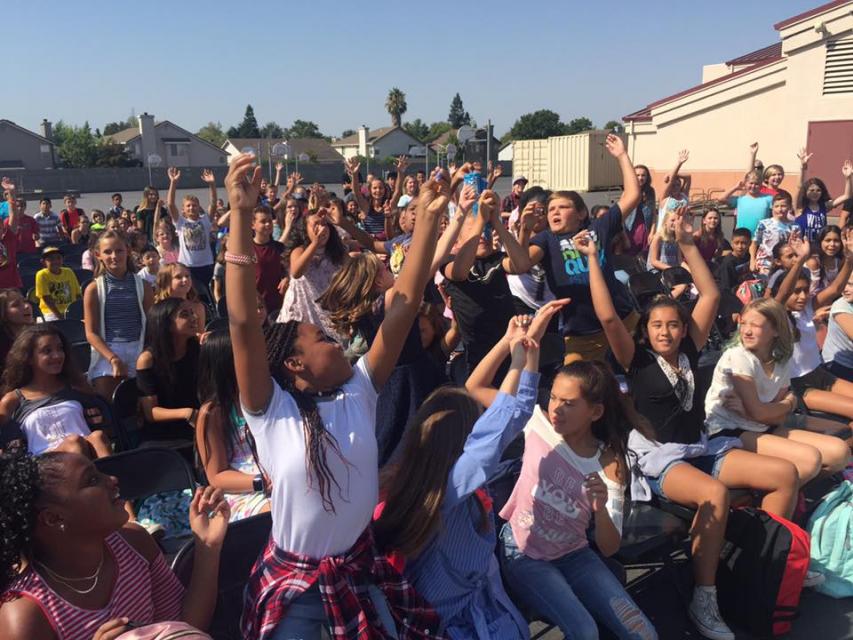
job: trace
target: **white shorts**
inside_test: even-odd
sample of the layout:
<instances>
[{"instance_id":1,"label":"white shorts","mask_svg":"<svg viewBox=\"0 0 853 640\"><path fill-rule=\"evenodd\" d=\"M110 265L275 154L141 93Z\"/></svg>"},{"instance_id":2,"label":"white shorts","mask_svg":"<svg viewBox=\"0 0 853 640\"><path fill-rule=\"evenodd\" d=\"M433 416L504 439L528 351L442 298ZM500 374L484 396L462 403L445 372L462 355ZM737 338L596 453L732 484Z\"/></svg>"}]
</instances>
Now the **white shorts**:
<instances>
[{"instance_id":1,"label":"white shorts","mask_svg":"<svg viewBox=\"0 0 853 640\"><path fill-rule=\"evenodd\" d=\"M126 365L128 373L128 377L134 377L136 372L136 362L138 357L142 350L142 345L141 341L134 341L132 342L108 342L107 344L114 354L120 358ZM113 368L109 361L102 357L98 357L97 363L93 366L90 366L87 376L90 381L94 380L101 377L113 377ZM94 360L97 353L93 347L92 352Z\"/></svg>"}]
</instances>

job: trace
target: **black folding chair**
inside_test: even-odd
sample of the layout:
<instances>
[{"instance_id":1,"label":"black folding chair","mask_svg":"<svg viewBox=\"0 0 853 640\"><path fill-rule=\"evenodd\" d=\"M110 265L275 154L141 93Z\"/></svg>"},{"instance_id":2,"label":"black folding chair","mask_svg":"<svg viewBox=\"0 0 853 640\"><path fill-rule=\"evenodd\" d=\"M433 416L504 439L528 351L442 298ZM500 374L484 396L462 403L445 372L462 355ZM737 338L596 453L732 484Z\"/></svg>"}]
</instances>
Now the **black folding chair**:
<instances>
[{"instance_id":1,"label":"black folding chair","mask_svg":"<svg viewBox=\"0 0 853 640\"><path fill-rule=\"evenodd\" d=\"M66 309L64 318L67 320L75 320L79 322L83 322L83 302L81 297L70 304Z\"/></svg>"},{"instance_id":2,"label":"black folding chair","mask_svg":"<svg viewBox=\"0 0 853 640\"><path fill-rule=\"evenodd\" d=\"M134 500L165 492L194 489L195 485L191 468L185 459L177 452L171 449L151 447L122 452L95 460L96 467L103 473L114 476L118 479L121 498L128 500Z\"/></svg>"},{"instance_id":3,"label":"black folding chair","mask_svg":"<svg viewBox=\"0 0 853 640\"><path fill-rule=\"evenodd\" d=\"M85 374L88 372L91 360L91 344L84 342L84 343L71 344L72 355L72 359L77 369Z\"/></svg>"},{"instance_id":4,"label":"black folding chair","mask_svg":"<svg viewBox=\"0 0 853 640\"><path fill-rule=\"evenodd\" d=\"M246 518L230 524L221 551L218 581L218 589L216 606L211 624L208 632L215 638L226 640L242 638L239 625L243 602L243 591L252 567L269 539L271 527L271 516L269 512ZM184 585L188 587L192 573L194 553L194 543L192 539L179 550L172 564L172 568L175 574Z\"/></svg>"},{"instance_id":5,"label":"black folding chair","mask_svg":"<svg viewBox=\"0 0 853 640\"><path fill-rule=\"evenodd\" d=\"M131 378L121 381L114 391L112 400L115 422L116 438L121 451L128 451L138 446L140 439L140 418L138 408L138 391L135 378Z\"/></svg>"},{"instance_id":6,"label":"black folding chair","mask_svg":"<svg viewBox=\"0 0 853 640\"><path fill-rule=\"evenodd\" d=\"M85 329L84 324L80 320L68 319L62 319L49 322L48 324L61 332L72 345L86 342Z\"/></svg>"}]
</instances>

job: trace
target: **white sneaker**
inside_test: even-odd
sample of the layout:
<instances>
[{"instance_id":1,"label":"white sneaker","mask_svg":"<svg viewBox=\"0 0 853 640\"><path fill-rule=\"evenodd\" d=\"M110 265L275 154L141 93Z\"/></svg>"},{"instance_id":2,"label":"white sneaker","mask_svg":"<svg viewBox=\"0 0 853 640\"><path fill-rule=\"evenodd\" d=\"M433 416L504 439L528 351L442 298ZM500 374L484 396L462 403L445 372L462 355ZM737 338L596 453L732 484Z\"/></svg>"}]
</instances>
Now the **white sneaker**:
<instances>
[{"instance_id":1,"label":"white sneaker","mask_svg":"<svg viewBox=\"0 0 853 640\"><path fill-rule=\"evenodd\" d=\"M723 620L720 614L716 598L716 592L698 588L696 588L688 612L690 618L701 635L712 640L735 640L735 636Z\"/></svg>"},{"instance_id":2,"label":"white sneaker","mask_svg":"<svg viewBox=\"0 0 853 640\"><path fill-rule=\"evenodd\" d=\"M816 571L808 570L803 585L804 588L817 587L825 582L825 575L822 573Z\"/></svg>"}]
</instances>

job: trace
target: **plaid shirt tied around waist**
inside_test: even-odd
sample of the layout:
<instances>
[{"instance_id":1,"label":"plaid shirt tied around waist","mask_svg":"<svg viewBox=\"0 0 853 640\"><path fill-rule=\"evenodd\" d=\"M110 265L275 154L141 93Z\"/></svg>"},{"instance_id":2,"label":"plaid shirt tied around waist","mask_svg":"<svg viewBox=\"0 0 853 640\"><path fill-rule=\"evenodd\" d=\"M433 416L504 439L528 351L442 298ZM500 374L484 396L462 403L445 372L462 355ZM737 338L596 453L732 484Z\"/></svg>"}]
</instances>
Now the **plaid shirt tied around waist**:
<instances>
[{"instance_id":1,"label":"plaid shirt tied around waist","mask_svg":"<svg viewBox=\"0 0 853 640\"><path fill-rule=\"evenodd\" d=\"M368 591L369 584L375 584L386 597L400 640L440 640L445 637L439 634L440 619L433 609L375 548L370 529L366 529L352 547L342 555L326 557L319 560L281 550L275 544L271 536L267 546L254 565L246 587L241 627L245 638L261 640L271 637L278 624L285 618L290 604L319 581L320 592L333 640L383 640L392 638L384 629Z\"/></svg>"}]
</instances>

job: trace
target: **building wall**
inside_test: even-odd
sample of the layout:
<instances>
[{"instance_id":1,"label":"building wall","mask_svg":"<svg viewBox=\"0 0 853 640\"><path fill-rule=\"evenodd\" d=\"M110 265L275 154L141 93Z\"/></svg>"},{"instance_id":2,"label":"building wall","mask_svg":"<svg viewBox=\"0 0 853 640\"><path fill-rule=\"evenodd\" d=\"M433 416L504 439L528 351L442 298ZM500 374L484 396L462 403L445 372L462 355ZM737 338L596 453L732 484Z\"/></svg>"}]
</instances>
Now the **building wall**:
<instances>
[{"instance_id":1,"label":"building wall","mask_svg":"<svg viewBox=\"0 0 853 640\"><path fill-rule=\"evenodd\" d=\"M225 152L203 142L188 134L183 130L168 123L163 123L155 129L157 136L156 144L157 152L163 159L164 165L169 166L198 167L225 166L227 161ZM182 155L174 156L169 153L168 144L163 142L163 138L186 138L190 138L190 143L176 145L179 151L183 151Z\"/></svg>"},{"instance_id":2,"label":"building wall","mask_svg":"<svg viewBox=\"0 0 853 640\"><path fill-rule=\"evenodd\" d=\"M11 161L20 162L23 167L29 170L37 170L53 167L53 159L49 145L19 129L6 123L0 123L0 161Z\"/></svg>"},{"instance_id":3,"label":"building wall","mask_svg":"<svg viewBox=\"0 0 853 640\"><path fill-rule=\"evenodd\" d=\"M408 154L410 146L418 144L407 134L399 129L389 133L377 141L373 145L376 159L384 159L388 157Z\"/></svg>"}]
</instances>

